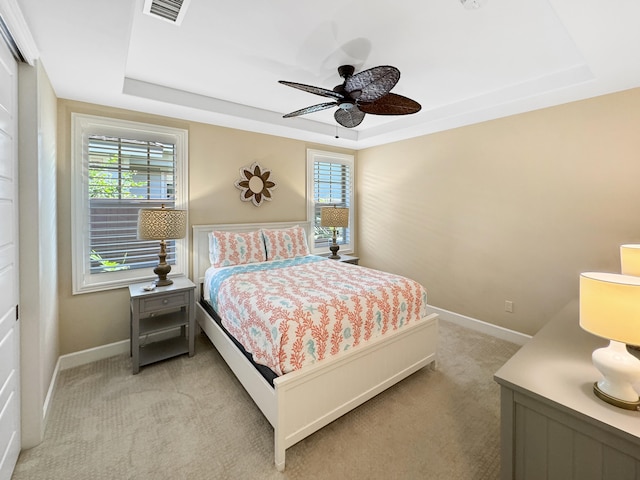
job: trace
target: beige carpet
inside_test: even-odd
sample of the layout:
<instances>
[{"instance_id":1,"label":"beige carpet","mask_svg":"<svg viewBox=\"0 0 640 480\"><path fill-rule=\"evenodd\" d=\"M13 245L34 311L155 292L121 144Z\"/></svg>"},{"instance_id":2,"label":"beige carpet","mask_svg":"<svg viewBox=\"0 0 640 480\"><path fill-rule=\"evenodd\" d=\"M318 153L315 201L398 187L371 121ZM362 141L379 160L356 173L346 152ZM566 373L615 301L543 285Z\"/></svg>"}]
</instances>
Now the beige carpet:
<instances>
[{"instance_id":1,"label":"beige carpet","mask_svg":"<svg viewBox=\"0 0 640 480\"><path fill-rule=\"evenodd\" d=\"M440 358L437 370L425 368L287 450L285 473L278 472L273 465L273 430L206 338L198 338L194 358L180 357L143 368L137 376L131 375L129 356L119 356L63 371L60 375L43 444L21 454L13 476L13 480L184 479L448 479L496 479L499 475L499 389L492 378L495 371L518 350L518 346L441 321L440 336Z\"/></svg>"}]
</instances>

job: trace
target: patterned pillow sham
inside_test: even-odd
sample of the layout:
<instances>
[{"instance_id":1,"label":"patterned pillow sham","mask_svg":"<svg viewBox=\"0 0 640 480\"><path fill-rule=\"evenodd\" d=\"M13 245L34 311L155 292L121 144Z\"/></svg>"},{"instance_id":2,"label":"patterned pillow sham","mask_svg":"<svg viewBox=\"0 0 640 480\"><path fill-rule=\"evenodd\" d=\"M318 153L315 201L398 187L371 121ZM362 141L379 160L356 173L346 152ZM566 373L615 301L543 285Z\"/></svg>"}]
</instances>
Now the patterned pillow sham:
<instances>
[{"instance_id":1,"label":"patterned pillow sham","mask_svg":"<svg viewBox=\"0 0 640 480\"><path fill-rule=\"evenodd\" d=\"M301 226L289 227L291 228L273 230L265 229L262 230L266 251L267 260L280 260L309 255L308 245L305 230Z\"/></svg>"},{"instance_id":2,"label":"patterned pillow sham","mask_svg":"<svg viewBox=\"0 0 640 480\"><path fill-rule=\"evenodd\" d=\"M211 266L220 267L253 263L262 262L266 261L266 255L263 238L261 231L257 230L252 232L238 232L214 231L209 233L209 253Z\"/></svg>"}]
</instances>

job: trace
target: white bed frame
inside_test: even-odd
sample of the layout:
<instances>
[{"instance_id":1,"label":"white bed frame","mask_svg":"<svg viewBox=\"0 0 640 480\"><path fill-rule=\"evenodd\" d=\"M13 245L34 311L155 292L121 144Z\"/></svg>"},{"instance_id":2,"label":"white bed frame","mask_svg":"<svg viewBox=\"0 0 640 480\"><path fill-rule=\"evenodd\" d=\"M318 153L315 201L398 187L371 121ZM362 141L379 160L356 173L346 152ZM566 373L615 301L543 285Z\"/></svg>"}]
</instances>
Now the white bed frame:
<instances>
[{"instance_id":1,"label":"white bed frame","mask_svg":"<svg viewBox=\"0 0 640 480\"><path fill-rule=\"evenodd\" d=\"M438 328L438 315L434 313L392 334L388 333L333 359L328 359L276 378L273 388L239 350L198 302L196 310L197 321L274 429L274 441L275 465L280 472L284 470L286 449L393 385L430 363L435 366ZM296 225L304 226L310 239L308 221L260 224L193 225L193 262L192 279L198 285L202 284L205 270L209 267L208 232L215 230L243 232L264 228L285 228Z\"/></svg>"}]
</instances>

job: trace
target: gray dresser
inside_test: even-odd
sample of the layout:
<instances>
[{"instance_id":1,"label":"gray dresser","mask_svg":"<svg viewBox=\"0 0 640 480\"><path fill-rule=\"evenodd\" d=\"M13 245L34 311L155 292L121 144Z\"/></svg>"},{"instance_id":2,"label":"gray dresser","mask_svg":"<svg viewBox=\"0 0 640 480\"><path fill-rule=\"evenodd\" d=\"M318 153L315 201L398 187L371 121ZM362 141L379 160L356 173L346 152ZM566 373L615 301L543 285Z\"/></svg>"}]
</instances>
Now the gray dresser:
<instances>
[{"instance_id":1,"label":"gray dresser","mask_svg":"<svg viewBox=\"0 0 640 480\"><path fill-rule=\"evenodd\" d=\"M564 480L575 479L640 480L640 412L628 411L606 404L592 394L592 383L601 377L591 361L592 350L609 343L583 331L579 326L577 301L558 318L551 321L494 375L501 388L501 479L535 480L552 479Z\"/></svg>"}]
</instances>

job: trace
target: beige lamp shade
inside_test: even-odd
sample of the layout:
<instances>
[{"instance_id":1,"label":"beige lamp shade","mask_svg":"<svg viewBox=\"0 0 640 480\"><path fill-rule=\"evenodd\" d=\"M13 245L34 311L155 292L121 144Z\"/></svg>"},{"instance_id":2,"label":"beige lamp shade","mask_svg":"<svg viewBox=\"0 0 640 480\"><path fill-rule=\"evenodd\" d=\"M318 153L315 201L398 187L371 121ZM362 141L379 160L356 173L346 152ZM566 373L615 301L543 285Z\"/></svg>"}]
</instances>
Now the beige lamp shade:
<instances>
[{"instance_id":1,"label":"beige lamp shade","mask_svg":"<svg viewBox=\"0 0 640 480\"><path fill-rule=\"evenodd\" d=\"M621 268L621 273L627 275L640 276L640 244L628 244L620 246Z\"/></svg>"},{"instance_id":2,"label":"beige lamp shade","mask_svg":"<svg viewBox=\"0 0 640 480\"><path fill-rule=\"evenodd\" d=\"M607 273L588 272L580 274L580 326L585 330L595 335L611 340L633 345L640 345L640 278L635 276Z\"/></svg>"},{"instance_id":3,"label":"beige lamp shade","mask_svg":"<svg viewBox=\"0 0 640 480\"><path fill-rule=\"evenodd\" d=\"M325 207L321 209L321 226L326 227L348 227L349 217L349 209L342 207Z\"/></svg>"},{"instance_id":4,"label":"beige lamp shade","mask_svg":"<svg viewBox=\"0 0 640 480\"><path fill-rule=\"evenodd\" d=\"M184 238L186 234L186 226L187 210L182 210L168 209L164 208L156 209L143 209L139 210L138 221L138 239L143 240L156 240L179 239Z\"/></svg>"}]
</instances>

